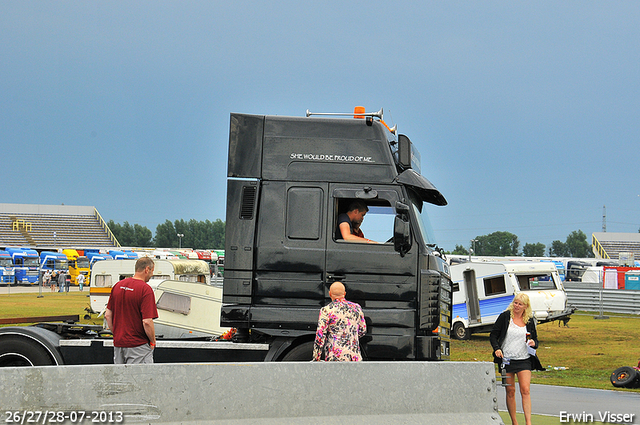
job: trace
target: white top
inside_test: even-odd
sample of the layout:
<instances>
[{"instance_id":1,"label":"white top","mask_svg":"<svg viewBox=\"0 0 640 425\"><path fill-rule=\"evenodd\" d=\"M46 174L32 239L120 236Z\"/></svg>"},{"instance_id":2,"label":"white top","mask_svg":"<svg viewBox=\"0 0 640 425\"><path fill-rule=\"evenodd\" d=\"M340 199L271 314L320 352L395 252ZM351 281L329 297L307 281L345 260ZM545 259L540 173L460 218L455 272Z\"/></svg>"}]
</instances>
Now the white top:
<instances>
[{"instance_id":1,"label":"white top","mask_svg":"<svg viewBox=\"0 0 640 425\"><path fill-rule=\"evenodd\" d=\"M520 360L527 359L529 356L527 348L526 339L527 330L525 326L520 327L513 322L513 319L510 319L509 326L502 346L502 350L504 358L515 360Z\"/></svg>"}]
</instances>

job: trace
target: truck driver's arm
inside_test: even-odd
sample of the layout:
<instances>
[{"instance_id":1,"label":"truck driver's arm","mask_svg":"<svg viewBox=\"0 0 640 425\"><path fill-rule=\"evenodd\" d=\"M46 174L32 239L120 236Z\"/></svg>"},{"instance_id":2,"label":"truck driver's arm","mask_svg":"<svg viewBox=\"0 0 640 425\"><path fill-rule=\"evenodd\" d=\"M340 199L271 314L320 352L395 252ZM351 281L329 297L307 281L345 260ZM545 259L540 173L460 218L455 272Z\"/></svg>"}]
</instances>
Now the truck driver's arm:
<instances>
[{"instance_id":1,"label":"truck driver's arm","mask_svg":"<svg viewBox=\"0 0 640 425\"><path fill-rule=\"evenodd\" d=\"M351 242L370 243L377 243L377 242L358 236L352 234L350 224L345 222L339 224L339 229L342 236L343 240Z\"/></svg>"}]
</instances>

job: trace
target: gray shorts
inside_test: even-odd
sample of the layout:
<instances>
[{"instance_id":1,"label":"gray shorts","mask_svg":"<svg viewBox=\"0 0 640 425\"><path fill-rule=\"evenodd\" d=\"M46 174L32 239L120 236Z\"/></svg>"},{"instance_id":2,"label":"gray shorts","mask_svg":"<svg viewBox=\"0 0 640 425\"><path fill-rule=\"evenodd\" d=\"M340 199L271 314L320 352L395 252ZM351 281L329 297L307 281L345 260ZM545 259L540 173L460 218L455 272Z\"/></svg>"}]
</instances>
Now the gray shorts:
<instances>
[{"instance_id":1,"label":"gray shorts","mask_svg":"<svg viewBox=\"0 0 640 425\"><path fill-rule=\"evenodd\" d=\"M153 364L153 348L148 344L144 344L136 347L114 347L114 364Z\"/></svg>"}]
</instances>

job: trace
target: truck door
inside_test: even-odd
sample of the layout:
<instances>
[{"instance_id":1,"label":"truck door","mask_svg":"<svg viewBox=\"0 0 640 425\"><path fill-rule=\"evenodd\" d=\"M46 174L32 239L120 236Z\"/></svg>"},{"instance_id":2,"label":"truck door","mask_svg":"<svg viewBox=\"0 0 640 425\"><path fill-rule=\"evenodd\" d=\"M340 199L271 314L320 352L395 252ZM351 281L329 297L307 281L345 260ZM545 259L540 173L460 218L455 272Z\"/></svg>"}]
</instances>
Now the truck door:
<instances>
[{"instance_id":1,"label":"truck door","mask_svg":"<svg viewBox=\"0 0 640 425\"><path fill-rule=\"evenodd\" d=\"M346 288L348 300L359 303L364 309L368 324L374 326L377 332L401 336L402 341L388 341L389 345L396 344L394 349L401 350L410 349L412 331L415 327L418 256L417 242L412 241L412 246L403 257L394 249L393 236L396 201L405 202L401 186L341 184L329 184L330 195L328 209L326 262L324 279L325 303L329 300L328 289L334 281L342 281ZM361 227L366 238L379 242L374 244L336 240L335 235L338 214L346 212L353 199L363 201L369 208ZM375 356L370 350L369 355Z\"/></svg>"}]
</instances>

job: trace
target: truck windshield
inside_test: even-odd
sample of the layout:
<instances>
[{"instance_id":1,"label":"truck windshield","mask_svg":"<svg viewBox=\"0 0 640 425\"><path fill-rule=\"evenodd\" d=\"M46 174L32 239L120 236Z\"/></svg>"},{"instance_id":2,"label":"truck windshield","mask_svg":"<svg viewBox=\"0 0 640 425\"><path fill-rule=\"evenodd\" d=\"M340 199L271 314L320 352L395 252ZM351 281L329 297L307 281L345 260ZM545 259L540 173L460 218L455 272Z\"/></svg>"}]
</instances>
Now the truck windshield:
<instances>
[{"instance_id":1,"label":"truck windshield","mask_svg":"<svg viewBox=\"0 0 640 425\"><path fill-rule=\"evenodd\" d=\"M68 268L68 261L66 260L55 260L55 269L60 270L67 270Z\"/></svg>"},{"instance_id":2,"label":"truck windshield","mask_svg":"<svg viewBox=\"0 0 640 425\"><path fill-rule=\"evenodd\" d=\"M424 239L425 244L429 245L436 244L436 242L432 227L431 226L430 220L425 208L421 199L411 192L410 191L411 205L412 210L413 208L414 215L417 219L419 228L421 234Z\"/></svg>"},{"instance_id":3,"label":"truck windshield","mask_svg":"<svg viewBox=\"0 0 640 425\"><path fill-rule=\"evenodd\" d=\"M77 268L89 268L90 266L89 259L86 257L78 257L77 260Z\"/></svg>"},{"instance_id":4,"label":"truck windshield","mask_svg":"<svg viewBox=\"0 0 640 425\"><path fill-rule=\"evenodd\" d=\"M7 258L2 258L4 259L0 259L0 267L12 267L12 260Z\"/></svg>"},{"instance_id":5,"label":"truck windshield","mask_svg":"<svg viewBox=\"0 0 640 425\"><path fill-rule=\"evenodd\" d=\"M23 265L29 267L39 266L39 258L37 257L33 258L24 258L23 261Z\"/></svg>"}]
</instances>

